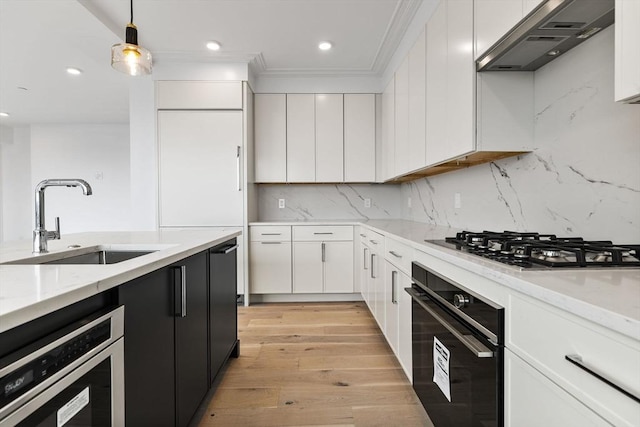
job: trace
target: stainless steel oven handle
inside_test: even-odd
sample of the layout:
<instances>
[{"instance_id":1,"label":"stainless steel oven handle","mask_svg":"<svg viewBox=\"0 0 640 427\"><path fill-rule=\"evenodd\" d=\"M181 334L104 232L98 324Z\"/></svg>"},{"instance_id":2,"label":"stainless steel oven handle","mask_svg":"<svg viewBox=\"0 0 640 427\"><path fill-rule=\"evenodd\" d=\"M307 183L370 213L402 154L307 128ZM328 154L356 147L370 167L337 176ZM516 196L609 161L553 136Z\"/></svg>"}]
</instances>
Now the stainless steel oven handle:
<instances>
[{"instance_id":1,"label":"stainless steel oven handle","mask_svg":"<svg viewBox=\"0 0 640 427\"><path fill-rule=\"evenodd\" d=\"M420 294L413 289L407 288L406 290L415 302L419 304L423 309L437 321L451 333L473 353L479 358L490 358L494 357L493 351L484 345L474 337L471 335L464 335L461 333L424 303L420 298Z\"/></svg>"},{"instance_id":2,"label":"stainless steel oven handle","mask_svg":"<svg viewBox=\"0 0 640 427\"><path fill-rule=\"evenodd\" d=\"M615 389L629 397L637 402L640 402L640 397L639 397L631 391L616 383L605 374L597 368L585 362L581 356L576 354L572 354L568 355L565 355L565 359L580 368L602 381Z\"/></svg>"}]
</instances>

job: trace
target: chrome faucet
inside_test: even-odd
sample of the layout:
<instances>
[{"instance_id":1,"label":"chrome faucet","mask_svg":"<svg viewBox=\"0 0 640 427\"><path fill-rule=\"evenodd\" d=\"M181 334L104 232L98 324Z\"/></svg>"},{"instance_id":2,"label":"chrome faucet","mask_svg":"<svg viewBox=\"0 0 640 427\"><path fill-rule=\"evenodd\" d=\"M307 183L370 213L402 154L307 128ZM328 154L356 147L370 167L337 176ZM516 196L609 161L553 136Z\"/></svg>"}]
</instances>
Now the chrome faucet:
<instances>
[{"instance_id":1,"label":"chrome faucet","mask_svg":"<svg viewBox=\"0 0 640 427\"><path fill-rule=\"evenodd\" d=\"M48 240L60 239L60 224L59 217L55 217L56 231L47 231L45 228L45 207L44 192L46 188L52 186L81 187L84 195L92 195L92 188L87 182L81 179L47 179L38 183L35 189L35 228L33 232L33 253L48 253Z\"/></svg>"}]
</instances>

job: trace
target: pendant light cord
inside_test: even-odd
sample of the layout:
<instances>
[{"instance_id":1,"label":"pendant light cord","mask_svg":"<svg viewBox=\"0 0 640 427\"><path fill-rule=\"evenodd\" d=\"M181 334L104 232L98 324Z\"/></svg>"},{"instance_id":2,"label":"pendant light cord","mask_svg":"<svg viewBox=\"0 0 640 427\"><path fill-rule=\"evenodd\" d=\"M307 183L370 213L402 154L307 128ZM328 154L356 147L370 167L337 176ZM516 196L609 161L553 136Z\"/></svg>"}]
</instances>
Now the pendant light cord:
<instances>
[{"instance_id":1,"label":"pendant light cord","mask_svg":"<svg viewBox=\"0 0 640 427\"><path fill-rule=\"evenodd\" d=\"M130 23L133 24L133 0L130 0L130 17L131 15Z\"/></svg>"}]
</instances>

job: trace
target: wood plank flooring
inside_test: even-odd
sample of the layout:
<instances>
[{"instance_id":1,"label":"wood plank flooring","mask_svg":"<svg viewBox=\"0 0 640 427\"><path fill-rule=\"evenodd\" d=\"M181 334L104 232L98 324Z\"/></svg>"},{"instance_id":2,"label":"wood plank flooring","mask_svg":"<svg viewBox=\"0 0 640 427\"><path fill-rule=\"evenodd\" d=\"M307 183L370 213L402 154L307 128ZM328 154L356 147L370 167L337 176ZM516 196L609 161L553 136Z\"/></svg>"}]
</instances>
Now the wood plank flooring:
<instances>
[{"instance_id":1,"label":"wood plank flooring","mask_svg":"<svg viewBox=\"0 0 640 427\"><path fill-rule=\"evenodd\" d=\"M199 427L220 426L399 426L432 426L403 371L386 342L364 302L345 303L309 303L263 304L238 308L238 323L240 343L240 358L231 360L199 423Z\"/></svg>"}]
</instances>

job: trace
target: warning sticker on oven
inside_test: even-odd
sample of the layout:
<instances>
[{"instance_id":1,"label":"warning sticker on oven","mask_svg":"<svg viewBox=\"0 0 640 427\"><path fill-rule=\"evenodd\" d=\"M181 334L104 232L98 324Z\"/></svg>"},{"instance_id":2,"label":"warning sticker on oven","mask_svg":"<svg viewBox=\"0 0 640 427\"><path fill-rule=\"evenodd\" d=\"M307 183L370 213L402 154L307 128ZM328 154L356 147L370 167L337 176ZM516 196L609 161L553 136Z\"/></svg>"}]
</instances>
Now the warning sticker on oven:
<instances>
[{"instance_id":1,"label":"warning sticker on oven","mask_svg":"<svg viewBox=\"0 0 640 427\"><path fill-rule=\"evenodd\" d=\"M89 387L87 387L63 406L57 411L57 427L62 427L69 421L79 412L90 402L90 398Z\"/></svg>"},{"instance_id":2,"label":"warning sticker on oven","mask_svg":"<svg viewBox=\"0 0 640 427\"><path fill-rule=\"evenodd\" d=\"M450 351L434 336L433 358L434 364L434 368L433 381L440 389L449 402L451 402L449 369Z\"/></svg>"}]
</instances>

